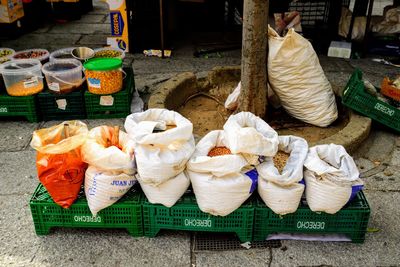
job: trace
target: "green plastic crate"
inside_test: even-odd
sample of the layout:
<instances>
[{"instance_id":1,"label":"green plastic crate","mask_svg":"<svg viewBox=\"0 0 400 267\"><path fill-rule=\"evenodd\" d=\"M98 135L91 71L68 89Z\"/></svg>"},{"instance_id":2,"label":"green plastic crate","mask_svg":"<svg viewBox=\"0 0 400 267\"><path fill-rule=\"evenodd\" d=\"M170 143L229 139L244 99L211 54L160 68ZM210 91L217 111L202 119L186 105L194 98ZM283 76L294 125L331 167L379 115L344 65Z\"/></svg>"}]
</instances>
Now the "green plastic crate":
<instances>
[{"instance_id":1,"label":"green plastic crate","mask_svg":"<svg viewBox=\"0 0 400 267\"><path fill-rule=\"evenodd\" d=\"M301 203L298 209L295 213L289 214L282 216L276 214L269 208L265 205L261 198L258 197L255 209L254 240L259 241L265 240L270 234L277 233L297 233L344 234L351 239L353 243L361 243L364 241L370 215L370 208L366 199L361 190L352 201L338 212L336 214L318 213L311 211L305 203Z\"/></svg>"},{"instance_id":2,"label":"green plastic crate","mask_svg":"<svg viewBox=\"0 0 400 267\"><path fill-rule=\"evenodd\" d=\"M149 203L146 198L143 205L143 217L144 235L148 237L155 237L160 230L173 230L196 231L213 232L236 233L241 242L252 241L252 235L254 216L254 210L252 201L248 201L237 210L225 217L215 216L202 212L198 206L194 194L185 194L175 205L170 208L168 208L162 205Z\"/></svg>"},{"instance_id":3,"label":"green plastic crate","mask_svg":"<svg viewBox=\"0 0 400 267\"><path fill-rule=\"evenodd\" d=\"M126 78L124 79L123 88L120 92L114 94L108 95L96 95L86 91L84 96L85 98L85 102L87 117L89 119L117 118L121 118L125 117L131 113L130 108L133 95L135 88L134 76L132 68L124 68L124 70L127 74ZM113 101L113 105L101 105L101 100L105 97L109 98L112 97Z\"/></svg>"},{"instance_id":4,"label":"green plastic crate","mask_svg":"<svg viewBox=\"0 0 400 267\"><path fill-rule=\"evenodd\" d=\"M365 91L364 85L362 79L362 73L360 69L356 69L352 75L350 79L343 92L342 101L344 105L349 107L354 110L359 112L364 115L371 118L399 132L400 132L400 110L395 107L388 104L378 99Z\"/></svg>"},{"instance_id":5,"label":"green plastic crate","mask_svg":"<svg viewBox=\"0 0 400 267\"><path fill-rule=\"evenodd\" d=\"M118 202L107 208L100 211L94 218L89 209L83 190L81 191L77 200L70 208L65 209L56 204L52 199L42 184L38 185L30 201L30 206L36 233L38 235L45 235L49 234L51 228L57 227L76 228L122 228L127 229L130 235L135 236L143 236L141 203L142 205L142 193L132 189L122 198Z\"/></svg>"},{"instance_id":6,"label":"green plastic crate","mask_svg":"<svg viewBox=\"0 0 400 267\"><path fill-rule=\"evenodd\" d=\"M62 94L58 95L50 93L49 91L45 91L38 94L38 99L40 112L43 120L45 121L54 120L61 120L86 119L86 113L84 101L84 93L83 89L78 91L73 92L66 94ZM62 101L66 103L65 109L63 109L63 105Z\"/></svg>"},{"instance_id":7,"label":"green plastic crate","mask_svg":"<svg viewBox=\"0 0 400 267\"><path fill-rule=\"evenodd\" d=\"M24 117L30 122L38 122L39 118L37 111L37 100L36 95L28 96L14 97L16 96L10 96L4 93L0 93L0 117Z\"/></svg>"}]
</instances>

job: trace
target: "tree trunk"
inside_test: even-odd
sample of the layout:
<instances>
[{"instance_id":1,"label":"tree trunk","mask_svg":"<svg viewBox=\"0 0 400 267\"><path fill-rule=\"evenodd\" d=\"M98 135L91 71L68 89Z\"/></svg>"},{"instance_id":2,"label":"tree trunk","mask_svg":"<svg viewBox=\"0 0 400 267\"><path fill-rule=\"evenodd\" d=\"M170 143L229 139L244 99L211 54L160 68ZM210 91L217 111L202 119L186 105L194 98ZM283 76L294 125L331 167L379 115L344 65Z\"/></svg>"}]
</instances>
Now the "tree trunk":
<instances>
[{"instance_id":1,"label":"tree trunk","mask_svg":"<svg viewBox=\"0 0 400 267\"><path fill-rule=\"evenodd\" d=\"M268 14L269 0L244 0L243 23L242 53L241 70L241 93L239 101L238 111L249 111L260 117L264 118L266 113L267 101L267 47L268 43L267 38Z\"/></svg>"}]
</instances>

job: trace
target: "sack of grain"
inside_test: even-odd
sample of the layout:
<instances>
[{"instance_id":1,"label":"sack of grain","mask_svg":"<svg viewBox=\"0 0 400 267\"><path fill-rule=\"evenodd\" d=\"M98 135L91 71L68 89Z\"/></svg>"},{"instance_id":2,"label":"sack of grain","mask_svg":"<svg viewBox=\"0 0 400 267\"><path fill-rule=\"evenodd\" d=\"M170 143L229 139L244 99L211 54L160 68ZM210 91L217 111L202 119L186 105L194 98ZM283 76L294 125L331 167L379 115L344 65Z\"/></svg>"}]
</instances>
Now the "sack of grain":
<instances>
[{"instance_id":1,"label":"sack of grain","mask_svg":"<svg viewBox=\"0 0 400 267\"><path fill-rule=\"evenodd\" d=\"M138 172L142 182L153 185L159 185L176 176L184 170L187 162L194 151L195 145L193 134L193 126L191 122L176 112L164 109L150 109L144 112L136 113L127 116L125 123L125 128L129 136L135 143L135 155Z\"/></svg>"},{"instance_id":2,"label":"sack of grain","mask_svg":"<svg viewBox=\"0 0 400 267\"><path fill-rule=\"evenodd\" d=\"M289 114L294 117L305 122L321 127L325 127L331 124L338 116L336 103L334 94L330 84L325 75L319 63L318 57L313 48L310 42L292 29L289 30L285 37L281 37L269 26L268 33L268 42L269 46L268 61L268 77L270 85L279 98L282 105Z\"/></svg>"},{"instance_id":3,"label":"sack of grain","mask_svg":"<svg viewBox=\"0 0 400 267\"><path fill-rule=\"evenodd\" d=\"M278 133L268 125L264 120L249 112L240 112L240 113L230 116L224 126L224 131L226 142L228 146L234 154L240 153L244 153L261 156L272 156L276 154L278 146Z\"/></svg>"},{"instance_id":4,"label":"sack of grain","mask_svg":"<svg viewBox=\"0 0 400 267\"><path fill-rule=\"evenodd\" d=\"M137 178L141 186L141 187L149 202L153 204L161 204L167 207L172 207L180 198L186 191L190 185L190 181L185 172L182 172L175 177L168 180L163 183L156 186L143 182L143 181L138 174Z\"/></svg>"},{"instance_id":5,"label":"sack of grain","mask_svg":"<svg viewBox=\"0 0 400 267\"><path fill-rule=\"evenodd\" d=\"M116 202L126 193L130 190L130 189L136 182L135 176L132 174L128 174L121 172L109 172L100 170L93 166L88 166L90 167L86 170L85 179L85 193L88 203L89 208L94 217L99 211L110 206Z\"/></svg>"},{"instance_id":6,"label":"sack of grain","mask_svg":"<svg viewBox=\"0 0 400 267\"><path fill-rule=\"evenodd\" d=\"M299 205L304 189L304 184L301 182L303 178L303 165L308 153L308 143L302 138L294 136L279 136L279 141L278 152L274 157L266 158L264 162L257 166L259 177L258 190L259 194L267 206L273 210L277 214L283 215L295 212Z\"/></svg>"},{"instance_id":7,"label":"sack of grain","mask_svg":"<svg viewBox=\"0 0 400 267\"><path fill-rule=\"evenodd\" d=\"M199 208L204 212L217 216L225 216L231 213L242 205L256 188L258 177L257 171L253 169L242 155L238 154L230 154L230 148L227 144L224 131L220 130L216 130L210 132L200 140L193 155L187 165L187 172L191 181Z\"/></svg>"},{"instance_id":8,"label":"sack of grain","mask_svg":"<svg viewBox=\"0 0 400 267\"><path fill-rule=\"evenodd\" d=\"M331 214L338 212L356 193L362 189L363 183L359 178L359 172L353 158L348 154L343 146L331 144L329 145L320 145L310 148L304 165L306 169L304 173L304 177L306 186L306 194L307 202L311 210L317 212L325 212Z\"/></svg>"}]
</instances>

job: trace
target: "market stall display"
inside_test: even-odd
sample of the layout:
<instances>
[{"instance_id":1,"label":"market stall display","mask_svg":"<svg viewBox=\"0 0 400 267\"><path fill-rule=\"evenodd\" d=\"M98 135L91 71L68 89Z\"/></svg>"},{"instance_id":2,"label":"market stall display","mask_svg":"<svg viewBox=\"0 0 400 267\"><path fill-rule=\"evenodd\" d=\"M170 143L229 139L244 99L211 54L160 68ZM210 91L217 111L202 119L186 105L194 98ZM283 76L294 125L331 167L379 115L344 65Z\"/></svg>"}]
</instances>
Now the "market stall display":
<instances>
[{"instance_id":1,"label":"market stall display","mask_svg":"<svg viewBox=\"0 0 400 267\"><path fill-rule=\"evenodd\" d=\"M67 121L55 126L34 131L30 145L37 151L36 164L39 180L48 191L55 203L64 208L70 207L77 198L83 182L87 164L82 161L81 146L86 141L88 130L87 126L83 122L77 121Z\"/></svg>"},{"instance_id":2,"label":"market stall display","mask_svg":"<svg viewBox=\"0 0 400 267\"><path fill-rule=\"evenodd\" d=\"M43 82L43 78L41 70L42 66L39 60L35 59L22 59L20 60L14 60L6 62L0 65L0 73L2 74L6 88L8 94L12 96L27 96L36 94L42 91L44 87Z\"/></svg>"}]
</instances>

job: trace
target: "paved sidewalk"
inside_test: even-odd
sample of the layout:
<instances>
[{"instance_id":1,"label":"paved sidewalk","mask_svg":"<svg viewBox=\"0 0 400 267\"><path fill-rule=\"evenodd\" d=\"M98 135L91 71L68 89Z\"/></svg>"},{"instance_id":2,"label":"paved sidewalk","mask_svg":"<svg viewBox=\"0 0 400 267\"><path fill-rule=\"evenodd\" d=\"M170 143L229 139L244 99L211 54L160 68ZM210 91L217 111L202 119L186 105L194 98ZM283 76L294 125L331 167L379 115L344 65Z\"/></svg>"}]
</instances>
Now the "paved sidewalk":
<instances>
[{"instance_id":1,"label":"paved sidewalk","mask_svg":"<svg viewBox=\"0 0 400 267\"><path fill-rule=\"evenodd\" d=\"M59 123L55 121L50 122L30 123L22 121L15 122L1 120L0 125L0 207L0 266L178 266L394 266L400 264L400 136L390 130L374 125L370 137L354 154L366 186L365 193L370 204L372 211L369 227L379 229L379 232L368 233L364 244L323 242L283 241L281 247L217 252L196 252L192 250L193 240L190 234L182 232L166 232L155 238L132 238L123 230L55 229L50 235L43 237L36 236L34 230L28 202L30 197L38 183L35 166L35 151L29 147L32 131ZM3 42L2 46L18 49L37 47L53 50L64 47L79 45L95 47L104 45L109 31L107 12L104 4L96 2L94 11L85 16L79 21L64 24L50 25L15 40ZM133 63L136 85L145 98L163 81L182 71L192 71L200 75L218 65L240 65L240 50L223 53L221 58L193 58L191 49L181 49L173 53L171 59L147 58L142 55L128 55L128 64ZM360 67L367 78L377 86L384 75L392 75L399 73L399 69L372 62L368 59L356 60L347 60L333 59L321 56L320 61L335 90L342 90L355 67ZM104 124L123 126L123 119L111 120L85 120L90 128Z\"/></svg>"}]
</instances>

